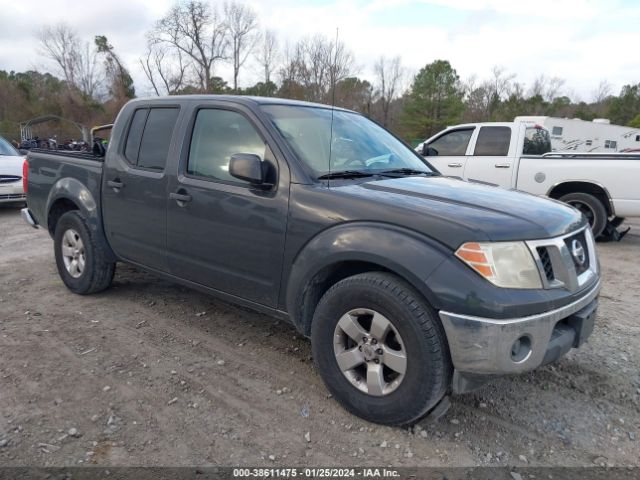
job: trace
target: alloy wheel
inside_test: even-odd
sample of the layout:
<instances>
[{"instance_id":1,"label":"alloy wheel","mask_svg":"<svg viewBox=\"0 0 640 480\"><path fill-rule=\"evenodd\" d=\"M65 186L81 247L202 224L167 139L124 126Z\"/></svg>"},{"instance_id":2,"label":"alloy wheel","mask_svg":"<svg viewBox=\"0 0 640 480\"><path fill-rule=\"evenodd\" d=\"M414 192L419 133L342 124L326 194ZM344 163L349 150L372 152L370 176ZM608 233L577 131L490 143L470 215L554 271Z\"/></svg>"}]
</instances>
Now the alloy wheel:
<instances>
[{"instance_id":1,"label":"alloy wheel","mask_svg":"<svg viewBox=\"0 0 640 480\"><path fill-rule=\"evenodd\" d=\"M396 390L400 385L405 377L407 366L407 358L404 344L397 330L389 319L380 313L366 308L352 309L342 316L335 327L334 336L334 354L339 368L350 383L361 391L373 396L384 396Z\"/></svg>"},{"instance_id":2,"label":"alloy wheel","mask_svg":"<svg viewBox=\"0 0 640 480\"><path fill-rule=\"evenodd\" d=\"M65 267L68 273L74 278L80 277L84 271L86 263L86 258L84 244L79 234L74 229L68 229L64 234L62 240L62 256Z\"/></svg>"}]
</instances>

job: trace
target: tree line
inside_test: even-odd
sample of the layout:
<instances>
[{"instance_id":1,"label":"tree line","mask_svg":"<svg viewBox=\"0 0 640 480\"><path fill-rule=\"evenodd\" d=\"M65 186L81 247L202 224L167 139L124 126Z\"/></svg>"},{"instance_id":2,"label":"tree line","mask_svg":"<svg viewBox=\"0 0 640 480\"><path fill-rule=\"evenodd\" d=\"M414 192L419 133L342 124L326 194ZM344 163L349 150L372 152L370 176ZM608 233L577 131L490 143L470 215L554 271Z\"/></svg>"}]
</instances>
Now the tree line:
<instances>
[{"instance_id":1,"label":"tree line","mask_svg":"<svg viewBox=\"0 0 640 480\"><path fill-rule=\"evenodd\" d=\"M494 67L490 78L480 80L474 76L463 80L447 60L432 61L412 76L399 57L380 57L369 67L370 74L364 77L353 52L342 41L318 34L291 42L282 40L275 31L261 26L258 16L250 6L234 0L224 2L221 6L199 0L177 2L146 34L145 52L137 61L155 95L203 93L272 96L326 103L359 111L411 142L426 138L449 125L462 122L491 121L508 121L519 115L547 115L590 120L597 117L611 118L612 123L640 127L640 83L625 85L617 96L605 80L597 86L588 102L571 99L563 79L541 75L528 87L502 67ZM111 122L122 105L137 95L130 71L104 35L85 40L69 25L61 23L43 27L37 34L38 52L53 67L47 72L29 71L20 73L0 71L0 134L17 137L17 122L43 114L55 114L90 126ZM242 76L248 70L248 63L258 67L262 78L252 86L240 87ZM225 80L218 73L222 64L230 66L231 77ZM56 130L69 135L78 135L61 124Z\"/></svg>"}]
</instances>

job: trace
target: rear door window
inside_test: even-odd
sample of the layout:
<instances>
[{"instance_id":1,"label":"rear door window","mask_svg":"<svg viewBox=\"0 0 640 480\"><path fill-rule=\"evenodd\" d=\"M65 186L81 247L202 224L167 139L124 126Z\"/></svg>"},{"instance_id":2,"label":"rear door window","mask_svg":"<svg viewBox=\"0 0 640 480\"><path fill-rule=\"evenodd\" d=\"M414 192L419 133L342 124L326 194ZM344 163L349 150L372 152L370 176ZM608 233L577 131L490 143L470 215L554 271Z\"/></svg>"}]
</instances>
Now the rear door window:
<instances>
[{"instance_id":1,"label":"rear door window","mask_svg":"<svg viewBox=\"0 0 640 480\"><path fill-rule=\"evenodd\" d=\"M482 127L479 132L475 147L474 156L508 156L509 148L511 137L511 127L495 126L491 126L489 127Z\"/></svg>"},{"instance_id":2,"label":"rear door window","mask_svg":"<svg viewBox=\"0 0 640 480\"><path fill-rule=\"evenodd\" d=\"M168 154L169 148L179 111L179 108L153 108L149 111L141 141L137 164L138 167L156 170L164 170Z\"/></svg>"},{"instance_id":3,"label":"rear door window","mask_svg":"<svg viewBox=\"0 0 640 480\"><path fill-rule=\"evenodd\" d=\"M137 164L139 149L145 124L149 110L147 109L137 109L134 113L129 129L125 146L124 155L128 162L134 165Z\"/></svg>"}]
</instances>

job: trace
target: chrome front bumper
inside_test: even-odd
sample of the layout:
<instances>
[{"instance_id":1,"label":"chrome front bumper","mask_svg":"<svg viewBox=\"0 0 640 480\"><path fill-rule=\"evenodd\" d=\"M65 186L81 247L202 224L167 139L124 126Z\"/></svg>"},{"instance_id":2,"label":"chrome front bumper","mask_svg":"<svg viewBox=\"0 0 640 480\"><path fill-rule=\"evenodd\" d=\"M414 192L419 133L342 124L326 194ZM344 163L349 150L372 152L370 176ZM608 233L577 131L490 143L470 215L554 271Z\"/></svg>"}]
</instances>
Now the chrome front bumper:
<instances>
[{"instance_id":1,"label":"chrome front bumper","mask_svg":"<svg viewBox=\"0 0 640 480\"><path fill-rule=\"evenodd\" d=\"M559 322L590 306L596 299L601 288L601 279L579 299L563 307L547 312L526 317L500 320L456 314L444 311L439 312L447 337L454 367L459 372L477 374L499 374L518 373L534 369L544 363L554 330ZM528 352L520 358L513 355L514 344L523 337L528 345ZM590 329L585 336L591 334Z\"/></svg>"}]
</instances>

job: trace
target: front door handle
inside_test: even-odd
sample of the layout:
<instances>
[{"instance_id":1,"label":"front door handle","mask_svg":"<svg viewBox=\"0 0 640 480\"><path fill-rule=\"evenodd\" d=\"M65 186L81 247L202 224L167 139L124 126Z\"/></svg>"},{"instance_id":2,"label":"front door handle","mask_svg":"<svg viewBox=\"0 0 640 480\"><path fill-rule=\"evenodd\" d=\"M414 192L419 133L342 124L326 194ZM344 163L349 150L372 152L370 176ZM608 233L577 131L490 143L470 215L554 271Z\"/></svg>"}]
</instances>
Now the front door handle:
<instances>
[{"instance_id":1,"label":"front door handle","mask_svg":"<svg viewBox=\"0 0 640 480\"><path fill-rule=\"evenodd\" d=\"M184 205L192 200L192 196L187 194L177 193L173 192L169 195L170 199L175 200L178 204L180 206L184 206Z\"/></svg>"},{"instance_id":2,"label":"front door handle","mask_svg":"<svg viewBox=\"0 0 640 480\"><path fill-rule=\"evenodd\" d=\"M107 181L107 186L113 189L116 193L121 189L124 187L124 183L119 180L120 179L114 179L116 180L111 180Z\"/></svg>"},{"instance_id":3,"label":"front door handle","mask_svg":"<svg viewBox=\"0 0 640 480\"><path fill-rule=\"evenodd\" d=\"M495 166L495 168L510 168L511 164L509 163L496 163Z\"/></svg>"},{"instance_id":4,"label":"front door handle","mask_svg":"<svg viewBox=\"0 0 640 480\"><path fill-rule=\"evenodd\" d=\"M462 163L450 163L449 162L448 167L454 168L458 168L462 167Z\"/></svg>"}]
</instances>

